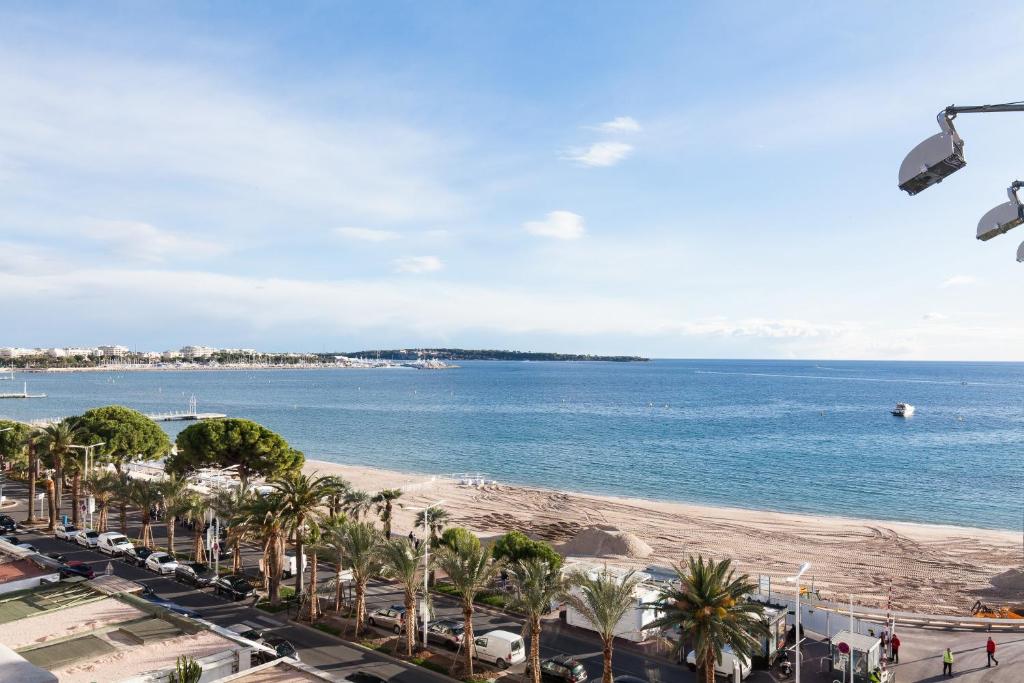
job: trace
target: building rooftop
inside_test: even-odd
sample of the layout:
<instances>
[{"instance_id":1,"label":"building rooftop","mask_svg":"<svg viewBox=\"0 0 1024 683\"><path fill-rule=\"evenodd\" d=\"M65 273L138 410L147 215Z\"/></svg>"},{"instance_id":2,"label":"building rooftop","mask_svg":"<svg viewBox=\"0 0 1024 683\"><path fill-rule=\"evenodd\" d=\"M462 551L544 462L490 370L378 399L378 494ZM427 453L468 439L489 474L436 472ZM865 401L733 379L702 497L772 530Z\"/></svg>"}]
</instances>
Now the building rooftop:
<instances>
[{"instance_id":1,"label":"building rooftop","mask_svg":"<svg viewBox=\"0 0 1024 683\"><path fill-rule=\"evenodd\" d=\"M45 576L54 573L52 570L43 568L39 565L32 561L27 559L16 559L9 561L0 563L0 584Z\"/></svg>"}]
</instances>

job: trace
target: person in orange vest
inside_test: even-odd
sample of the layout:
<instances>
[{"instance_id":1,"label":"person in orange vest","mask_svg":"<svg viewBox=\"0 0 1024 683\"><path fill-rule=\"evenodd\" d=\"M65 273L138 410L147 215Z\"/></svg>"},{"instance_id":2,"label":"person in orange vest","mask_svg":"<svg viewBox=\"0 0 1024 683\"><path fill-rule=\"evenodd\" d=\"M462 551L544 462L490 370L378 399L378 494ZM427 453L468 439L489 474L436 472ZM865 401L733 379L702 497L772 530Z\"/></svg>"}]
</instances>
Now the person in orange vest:
<instances>
[{"instance_id":1,"label":"person in orange vest","mask_svg":"<svg viewBox=\"0 0 1024 683\"><path fill-rule=\"evenodd\" d=\"M953 668L954 656L950 648L946 648L943 654L943 675L946 676L953 677Z\"/></svg>"},{"instance_id":2,"label":"person in orange vest","mask_svg":"<svg viewBox=\"0 0 1024 683\"><path fill-rule=\"evenodd\" d=\"M987 641L986 645L987 659L988 660L987 667L991 667L993 661L997 667L999 663L995 656L996 648L996 644L990 635Z\"/></svg>"}]
</instances>

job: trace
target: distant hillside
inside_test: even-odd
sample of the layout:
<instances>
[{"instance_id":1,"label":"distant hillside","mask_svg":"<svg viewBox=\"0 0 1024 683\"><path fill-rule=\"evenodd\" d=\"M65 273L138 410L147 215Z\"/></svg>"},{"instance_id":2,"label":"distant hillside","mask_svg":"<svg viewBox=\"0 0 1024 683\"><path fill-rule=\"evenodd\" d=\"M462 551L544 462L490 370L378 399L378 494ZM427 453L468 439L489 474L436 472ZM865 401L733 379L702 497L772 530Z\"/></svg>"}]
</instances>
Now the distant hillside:
<instances>
[{"instance_id":1,"label":"distant hillside","mask_svg":"<svg viewBox=\"0 0 1024 683\"><path fill-rule=\"evenodd\" d=\"M583 354L571 354L501 350L430 348L428 349L392 349L366 350L336 354L355 358L403 360L432 359L459 361L477 360L504 361L599 361L622 362L644 362L650 359L637 356L606 356Z\"/></svg>"}]
</instances>

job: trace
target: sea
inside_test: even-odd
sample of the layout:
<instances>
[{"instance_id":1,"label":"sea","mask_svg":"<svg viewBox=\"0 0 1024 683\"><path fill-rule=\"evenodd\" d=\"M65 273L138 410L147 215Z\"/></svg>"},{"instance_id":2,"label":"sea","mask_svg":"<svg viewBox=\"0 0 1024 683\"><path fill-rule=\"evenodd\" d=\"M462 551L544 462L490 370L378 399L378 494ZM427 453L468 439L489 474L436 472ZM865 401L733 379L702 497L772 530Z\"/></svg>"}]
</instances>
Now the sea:
<instances>
[{"instance_id":1,"label":"sea","mask_svg":"<svg viewBox=\"0 0 1024 683\"><path fill-rule=\"evenodd\" d=\"M480 473L488 479L572 491L752 509L1019 530L1024 519L1024 363L778 361L774 360L656 360L644 363L578 362L463 362L451 370L374 369L142 371L17 374L14 382L0 382L0 393L29 384L29 393L46 393L46 399L0 400L0 416L23 420L74 415L96 406L119 403L147 413L185 410L194 395L200 411L256 420L276 431L312 459L430 474ZM906 420L889 414L897 401L916 405L916 414ZM162 423L172 436L189 423Z\"/></svg>"}]
</instances>

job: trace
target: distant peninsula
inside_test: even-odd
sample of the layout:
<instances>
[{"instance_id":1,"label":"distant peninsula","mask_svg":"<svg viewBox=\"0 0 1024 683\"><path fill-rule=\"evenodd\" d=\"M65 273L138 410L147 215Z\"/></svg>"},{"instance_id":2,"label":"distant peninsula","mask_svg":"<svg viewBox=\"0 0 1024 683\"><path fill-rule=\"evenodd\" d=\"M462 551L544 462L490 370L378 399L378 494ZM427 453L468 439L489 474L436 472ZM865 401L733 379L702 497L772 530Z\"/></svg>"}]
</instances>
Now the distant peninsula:
<instances>
[{"instance_id":1,"label":"distant peninsula","mask_svg":"<svg viewBox=\"0 0 1024 683\"><path fill-rule=\"evenodd\" d=\"M434 359L448 361L591 361L614 362L647 362L648 358L636 356L569 354L544 352L478 349L427 348L425 349L391 349L365 350L338 354L352 358L408 361L422 359Z\"/></svg>"}]
</instances>

